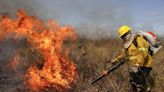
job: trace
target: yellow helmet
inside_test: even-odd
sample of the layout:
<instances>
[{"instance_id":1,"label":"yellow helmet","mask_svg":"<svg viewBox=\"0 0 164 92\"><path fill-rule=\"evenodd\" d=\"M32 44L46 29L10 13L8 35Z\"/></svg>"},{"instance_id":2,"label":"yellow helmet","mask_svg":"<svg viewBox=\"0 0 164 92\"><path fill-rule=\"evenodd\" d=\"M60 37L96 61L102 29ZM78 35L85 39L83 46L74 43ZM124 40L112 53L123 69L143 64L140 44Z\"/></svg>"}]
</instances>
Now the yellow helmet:
<instances>
[{"instance_id":1,"label":"yellow helmet","mask_svg":"<svg viewBox=\"0 0 164 92\"><path fill-rule=\"evenodd\" d=\"M123 26L121 26L118 30L119 36L121 37L122 36L131 30L131 28L129 26L125 25Z\"/></svg>"}]
</instances>

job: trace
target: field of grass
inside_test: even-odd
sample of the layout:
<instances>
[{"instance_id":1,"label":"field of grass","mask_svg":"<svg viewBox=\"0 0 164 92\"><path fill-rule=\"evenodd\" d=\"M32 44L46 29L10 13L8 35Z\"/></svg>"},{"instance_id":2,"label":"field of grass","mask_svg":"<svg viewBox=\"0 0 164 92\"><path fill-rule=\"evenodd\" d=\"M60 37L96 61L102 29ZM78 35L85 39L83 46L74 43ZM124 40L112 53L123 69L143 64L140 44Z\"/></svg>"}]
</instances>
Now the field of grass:
<instances>
[{"instance_id":1,"label":"field of grass","mask_svg":"<svg viewBox=\"0 0 164 92\"><path fill-rule=\"evenodd\" d=\"M129 92L130 85L128 79L129 81L129 72L128 65L126 64L122 66L117 70L113 72L107 76L103 79L98 82L94 85L91 85L90 82L97 76L102 73L104 69L107 69L110 65L111 64L107 63L106 62L114 57L120 50L122 46L121 40L111 39L92 40L86 39L79 39L77 43L77 47L72 51L70 55L77 65L78 67L79 76L77 81L73 88L69 91L74 92ZM159 52L154 55L153 68L153 69L150 75L151 75L154 80L154 83L153 92L163 92L164 88L164 56L163 58L164 52L164 48L162 48Z\"/></svg>"},{"instance_id":2,"label":"field of grass","mask_svg":"<svg viewBox=\"0 0 164 92\"><path fill-rule=\"evenodd\" d=\"M70 56L72 60L76 63L78 70L78 77L75 83L70 89L69 91L67 90L66 92L129 92L130 85L128 79L129 81L129 71L128 66L129 65L125 64L95 84L91 86L90 82L103 72L103 70L107 69L110 65L110 63L105 63L114 57L120 50L122 46L121 40L117 39L111 39L113 38L109 39L94 40L86 39L78 39L77 42L73 48L71 48ZM34 64L38 64L38 68L43 66L42 57L40 53L36 50L28 45L25 39L18 41L16 45L11 38L11 41L10 39L5 41L5 42L0 44L0 92L29 92L27 88L27 84L23 81L26 80L24 76L28 67ZM155 53L153 64L153 70L151 73L151 75L154 80L154 85L153 92L163 92L164 88L164 61L164 48L162 48L156 55ZM11 65L9 65L13 55L15 54L14 51L16 48L19 51L21 56L20 61L13 69ZM69 44L70 43L66 44L66 48L71 45ZM41 91L44 92L53 92L55 91L51 91L47 90L48 91ZM161 45L164 46L164 44Z\"/></svg>"}]
</instances>

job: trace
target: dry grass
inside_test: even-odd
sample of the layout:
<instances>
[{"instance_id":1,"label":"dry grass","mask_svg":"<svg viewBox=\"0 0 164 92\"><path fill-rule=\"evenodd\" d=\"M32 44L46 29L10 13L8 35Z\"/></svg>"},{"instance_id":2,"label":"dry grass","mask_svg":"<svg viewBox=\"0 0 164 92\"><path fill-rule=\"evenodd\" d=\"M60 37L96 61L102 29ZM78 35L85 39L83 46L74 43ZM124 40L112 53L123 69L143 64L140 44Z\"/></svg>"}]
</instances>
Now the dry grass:
<instances>
[{"instance_id":1,"label":"dry grass","mask_svg":"<svg viewBox=\"0 0 164 92\"><path fill-rule=\"evenodd\" d=\"M120 40L112 39L104 40L106 39L98 40L80 39L78 42L77 48L72 51L71 56L77 64L79 72L79 77L77 82L74 86L70 91L75 92L128 92L129 90L130 85L128 80L129 72L128 68L126 64L122 66L117 70L110 74L106 77L94 85L91 85L90 82L92 80L97 76L102 73L102 71L108 67L109 67L109 64L106 64L106 62L116 55L119 51L121 47L121 45ZM154 84L153 92L162 92L164 89L164 64L164 56L163 58L164 53L164 49L162 48L154 57L153 67L153 71L151 73L152 78L153 76L154 82L155 86Z\"/></svg>"},{"instance_id":2,"label":"dry grass","mask_svg":"<svg viewBox=\"0 0 164 92\"><path fill-rule=\"evenodd\" d=\"M129 72L128 68L126 64L122 66L117 70L113 72L103 79L98 82L94 85L91 85L90 82L100 74L101 74L103 70L108 68L111 65L106 63L106 62L114 57L121 48L121 45L120 40L112 39L105 40L105 39L98 40L80 39L77 42L77 43L76 47L71 50L70 56L77 65L79 74L77 81L69 91L70 92L129 92L129 87L130 87L128 79L129 73ZM42 57L38 52L38 51L32 48L26 44L26 41L20 41L16 46L10 40L8 41L0 44L0 92L28 92L27 87L27 85L23 83L24 78L21 78L23 77L16 75L20 73L24 75L26 72L27 68L31 65L37 63L38 67L42 67L42 62L36 62L38 61L42 61ZM162 48L154 57L153 68L153 72L152 70L151 74L154 79L155 85L153 89L153 92L162 92L164 89L164 61L164 56L163 58L164 52L164 48ZM12 70L3 70L3 66L10 61L14 53L15 52L11 51L12 48L8 48L13 44L14 49L18 49L22 57L21 64L17 69L19 73L16 72ZM8 52L13 52L10 56L10 53L9 56L5 56L5 50ZM70 47L70 44L66 42L66 47Z\"/></svg>"}]
</instances>

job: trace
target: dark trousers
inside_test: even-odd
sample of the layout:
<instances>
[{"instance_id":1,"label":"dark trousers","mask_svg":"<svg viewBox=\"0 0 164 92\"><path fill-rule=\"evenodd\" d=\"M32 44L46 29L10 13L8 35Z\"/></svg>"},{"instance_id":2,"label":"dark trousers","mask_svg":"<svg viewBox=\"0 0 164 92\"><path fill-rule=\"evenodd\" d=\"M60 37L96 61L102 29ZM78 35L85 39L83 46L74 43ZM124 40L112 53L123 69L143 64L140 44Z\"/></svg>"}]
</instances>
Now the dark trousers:
<instances>
[{"instance_id":1,"label":"dark trousers","mask_svg":"<svg viewBox=\"0 0 164 92\"><path fill-rule=\"evenodd\" d=\"M132 70L130 73L130 82L132 86L133 90L137 90L138 88L142 90L145 90L149 85L150 87L149 83L148 79L147 79L151 70L152 70L152 68L146 67L139 67L138 69L137 67L137 71L135 68L135 72L132 68L131 70Z\"/></svg>"}]
</instances>

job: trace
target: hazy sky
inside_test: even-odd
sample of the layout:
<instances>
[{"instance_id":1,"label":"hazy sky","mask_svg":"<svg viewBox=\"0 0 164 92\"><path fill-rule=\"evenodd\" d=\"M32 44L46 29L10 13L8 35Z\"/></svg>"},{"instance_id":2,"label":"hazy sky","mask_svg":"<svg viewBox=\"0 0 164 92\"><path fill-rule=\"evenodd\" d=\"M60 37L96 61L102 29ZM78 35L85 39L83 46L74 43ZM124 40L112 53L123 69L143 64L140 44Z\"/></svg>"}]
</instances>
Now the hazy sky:
<instances>
[{"instance_id":1,"label":"hazy sky","mask_svg":"<svg viewBox=\"0 0 164 92\"><path fill-rule=\"evenodd\" d=\"M116 32L119 26L124 25L126 24L131 26L136 30L152 30L156 32L158 34L164 34L164 0L0 0L0 12L8 12L11 14L15 14L16 10L19 9L23 9L29 13L29 14L38 16L43 19L48 19L50 18L55 20L61 24L64 25L68 24L72 25L80 31L80 33L92 34L92 32L100 32L98 31L102 30L105 32Z\"/></svg>"}]
</instances>

